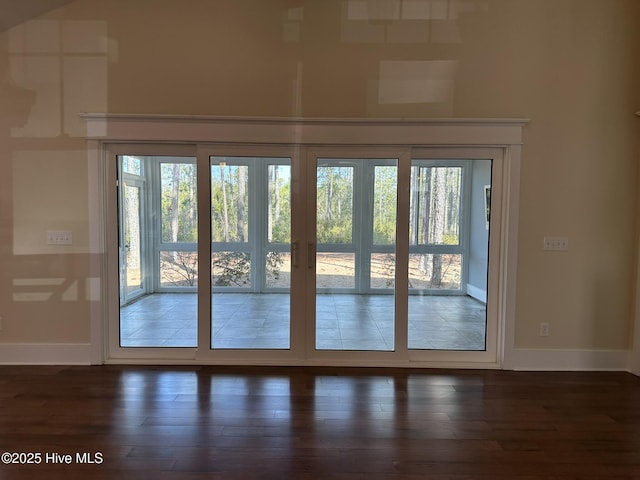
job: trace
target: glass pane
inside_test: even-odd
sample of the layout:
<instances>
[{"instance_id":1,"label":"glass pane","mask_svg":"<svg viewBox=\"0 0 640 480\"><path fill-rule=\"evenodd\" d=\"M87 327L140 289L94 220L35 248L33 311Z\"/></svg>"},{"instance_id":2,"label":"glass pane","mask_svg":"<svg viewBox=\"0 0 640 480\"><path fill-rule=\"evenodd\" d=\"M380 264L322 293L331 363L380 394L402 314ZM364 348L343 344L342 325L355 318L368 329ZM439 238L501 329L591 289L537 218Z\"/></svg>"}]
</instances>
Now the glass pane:
<instances>
[{"instance_id":1,"label":"glass pane","mask_svg":"<svg viewBox=\"0 0 640 480\"><path fill-rule=\"evenodd\" d=\"M126 291L127 298L141 289L143 280L142 269L142 263L141 208L141 187L128 185L124 183L123 208L123 226L125 255L123 269L125 273L124 284Z\"/></svg>"},{"instance_id":2,"label":"glass pane","mask_svg":"<svg viewBox=\"0 0 640 480\"><path fill-rule=\"evenodd\" d=\"M286 349L290 348L290 298L291 256L289 247L291 235L291 167L289 158L233 157L210 157L212 206L211 211L212 233L212 326L211 349Z\"/></svg>"},{"instance_id":3,"label":"glass pane","mask_svg":"<svg viewBox=\"0 0 640 480\"><path fill-rule=\"evenodd\" d=\"M423 349L481 351L486 349L486 311L489 233L488 212L490 206L491 160L472 160L464 167L428 167L419 161L412 167L411 224L412 244L409 257L408 344L409 349ZM468 212L463 230L465 235L460 235L460 214L463 210ZM439 214L424 216L424 199L429 199L427 209L433 213L434 205ZM438 191L444 192L445 201L436 199ZM464 182L468 195L463 196L460 189ZM430 177L425 188L419 188Z\"/></svg>"},{"instance_id":4,"label":"glass pane","mask_svg":"<svg viewBox=\"0 0 640 480\"><path fill-rule=\"evenodd\" d=\"M351 289L355 288L355 253L340 253L318 252L316 256L316 287L319 289Z\"/></svg>"},{"instance_id":5,"label":"glass pane","mask_svg":"<svg viewBox=\"0 0 640 480\"><path fill-rule=\"evenodd\" d=\"M139 300L122 308L120 330L122 347L197 347L197 297L195 293L184 294L180 293L154 293L143 297Z\"/></svg>"},{"instance_id":6,"label":"glass pane","mask_svg":"<svg viewBox=\"0 0 640 480\"><path fill-rule=\"evenodd\" d=\"M131 288L127 289L121 301L120 318L120 346L125 347L197 347L197 301L196 288L198 281L197 254L197 216L195 159L190 157L120 156L118 160L120 198L122 202L119 221L121 240L125 250L121 276L130 287L137 286L137 295ZM166 243L183 242L181 248L166 248Z\"/></svg>"},{"instance_id":7,"label":"glass pane","mask_svg":"<svg viewBox=\"0 0 640 480\"><path fill-rule=\"evenodd\" d=\"M371 253L370 270L370 287L373 289L395 289L395 274L396 258L395 254L389 253Z\"/></svg>"},{"instance_id":8,"label":"glass pane","mask_svg":"<svg viewBox=\"0 0 640 480\"><path fill-rule=\"evenodd\" d=\"M415 245L460 245L460 210L462 179L462 167L420 167L414 166L411 170L410 232L410 244Z\"/></svg>"},{"instance_id":9,"label":"glass pane","mask_svg":"<svg viewBox=\"0 0 640 480\"><path fill-rule=\"evenodd\" d=\"M213 242L240 242L245 243L249 241L249 218L248 165L228 165L223 157L213 157L211 167L211 188L212 214L211 237Z\"/></svg>"},{"instance_id":10,"label":"glass pane","mask_svg":"<svg viewBox=\"0 0 640 480\"><path fill-rule=\"evenodd\" d=\"M353 240L353 189L354 167L328 166L318 166L317 171L317 243L351 244Z\"/></svg>"},{"instance_id":11,"label":"glass pane","mask_svg":"<svg viewBox=\"0 0 640 480\"><path fill-rule=\"evenodd\" d=\"M212 286L217 287L242 287L247 288L251 287L251 254L247 252L219 251L214 251L212 254Z\"/></svg>"},{"instance_id":12,"label":"glass pane","mask_svg":"<svg viewBox=\"0 0 640 480\"><path fill-rule=\"evenodd\" d=\"M267 241L270 243L290 243L291 233L291 210L290 206L291 184L291 169L290 165L268 165L268 199L267 222Z\"/></svg>"},{"instance_id":13,"label":"glass pane","mask_svg":"<svg viewBox=\"0 0 640 480\"><path fill-rule=\"evenodd\" d=\"M162 238L162 243L189 242L197 242L197 211L196 168L194 163L175 163L160 163L160 179Z\"/></svg>"},{"instance_id":14,"label":"glass pane","mask_svg":"<svg viewBox=\"0 0 640 480\"><path fill-rule=\"evenodd\" d=\"M273 293L265 294L248 292L243 294L233 293L217 293L213 294L212 317L212 332L211 347L215 349L288 349L290 346L289 293Z\"/></svg>"},{"instance_id":15,"label":"glass pane","mask_svg":"<svg viewBox=\"0 0 640 480\"><path fill-rule=\"evenodd\" d=\"M444 289L459 290L461 286L462 254L409 254L409 289Z\"/></svg>"},{"instance_id":16,"label":"glass pane","mask_svg":"<svg viewBox=\"0 0 640 480\"><path fill-rule=\"evenodd\" d=\"M317 167L316 282L316 349L389 351L394 349L395 302L393 293L395 285L395 263L397 184L397 159L319 159Z\"/></svg>"},{"instance_id":17,"label":"glass pane","mask_svg":"<svg viewBox=\"0 0 640 480\"><path fill-rule=\"evenodd\" d=\"M142 172L142 168L141 159L137 157L129 156L126 155L121 157L122 159L122 172L124 173L141 176Z\"/></svg>"},{"instance_id":18,"label":"glass pane","mask_svg":"<svg viewBox=\"0 0 640 480\"><path fill-rule=\"evenodd\" d=\"M390 351L394 349L394 295L323 294L319 293L316 298L316 350L355 350Z\"/></svg>"},{"instance_id":19,"label":"glass pane","mask_svg":"<svg viewBox=\"0 0 640 480\"><path fill-rule=\"evenodd\" d=\"M197 251L160 251L160 287L191 287L192 291L197 286L198 276Z\"/></svg>"},{"instance_id":20,"label":"glass pane","mask_svg":"<svg viewBox=\"0 0 640 480\"><path fill-rule=\"evenodd\" d=\"M373 245L395 245L396 230L397 166L376 166L374 173L374 191L373 214Z\"/></svg>"},{"instance_id":21,"label":"glass pane","mask_svg":"<svg viewBox=\"0 0 640 480\"><path fill-rule=\"evenodd\" d=\"M408 305L409 312L408 327L408 345L409 349L485 351L486 319L486 307L485 303L469 296L459 295L452 296L416 295L410 295Z\"/></svg>"},{"instance_id":22,"label":"glass pane","mask_svg":"<svg viewBox=\"0 0 640 480\"><path fill-rule=\"evenodd\" d=\"M288 252L268 252L265 259L266 285L267 288L290 288L291 274L291 254Z\"/></svg>"}]
</instances>

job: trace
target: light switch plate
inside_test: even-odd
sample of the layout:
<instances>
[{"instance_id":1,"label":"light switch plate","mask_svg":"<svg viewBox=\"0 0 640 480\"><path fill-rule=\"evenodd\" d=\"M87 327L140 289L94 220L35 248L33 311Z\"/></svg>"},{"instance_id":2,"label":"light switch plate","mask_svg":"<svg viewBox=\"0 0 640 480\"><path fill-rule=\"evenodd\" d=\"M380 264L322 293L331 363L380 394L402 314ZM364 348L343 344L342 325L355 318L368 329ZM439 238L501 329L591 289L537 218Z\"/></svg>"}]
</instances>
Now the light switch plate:
<instances>
[{"instance_id":1,"label":"light switch plate","mask_svg":"<svg viewBox=\"0 0 640 480\"><path fill-rule=\"evenodd\" d=\"M72 245L72 231L64 230L52 230L47 232L47 245Z\"/></svg>"},{"instance_id":2,"label":"light switch plate","mask_svg":"<svg viewBox=\"0 0 640 480\"><path fill-rule=\"evenodd\" d=\"M544 237L543 242L543 250L548 251L568 251L569 247L569 242L568 237L555 237L547 236L549 237Z\"/></svg>"}]
</instances>

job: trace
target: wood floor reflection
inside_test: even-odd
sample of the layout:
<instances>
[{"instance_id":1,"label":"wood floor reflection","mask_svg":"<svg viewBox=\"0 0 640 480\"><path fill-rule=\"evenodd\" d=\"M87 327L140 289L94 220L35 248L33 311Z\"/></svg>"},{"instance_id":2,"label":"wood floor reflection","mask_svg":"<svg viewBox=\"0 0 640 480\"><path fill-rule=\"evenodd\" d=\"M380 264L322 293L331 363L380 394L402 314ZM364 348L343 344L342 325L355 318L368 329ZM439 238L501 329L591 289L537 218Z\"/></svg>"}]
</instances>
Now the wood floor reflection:
<instances>
[{"instance_id":1,"label":"wood floor reflection","mask_svg":"<svg viewBox=\"0 0 640 480\"><path fill-rule=\"evenodd\" d=\"M0 371L0 453L41 453L40 463L0 465L0 478L167 479L235 478L240 479L577 479L640 478L640 379L627 373L536 373L493 371L460 371L369 369L129 366L1 366ZM70 465L51 461L53 454L73 456ZM81 464L78 460L99 459L103 461Z\"/></svg>"}]
</instances>

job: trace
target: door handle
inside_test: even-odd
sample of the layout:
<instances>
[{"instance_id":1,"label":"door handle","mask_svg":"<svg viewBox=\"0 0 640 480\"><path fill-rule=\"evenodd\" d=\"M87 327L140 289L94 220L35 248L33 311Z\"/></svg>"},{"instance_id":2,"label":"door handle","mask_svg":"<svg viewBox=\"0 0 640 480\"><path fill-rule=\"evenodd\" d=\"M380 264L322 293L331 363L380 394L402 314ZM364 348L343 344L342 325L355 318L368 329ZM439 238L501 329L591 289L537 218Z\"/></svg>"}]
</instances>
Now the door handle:
<instances>
[{"instance_id":1,"label":"door handle","mask_svg":"<svg viewBox=\"0 0 640 480\"><path fill-rule=\"evenodd\" d=\"M292 255L293 259L293 267L295 268L299 268L299 243L298 241L294 241L291 246Z\"/></svg>"},{"instance_id":2,"label":"door handle","mask_svg":"<svg viewBox=\"0 0 640 480\"><path fill-rule=\"evenodd\" d=\"M315 264L315 255L316 253L315 248L315 244L312 242L308 242L308 246L307 244L308 249L307 253L308 267L310 269L314 268Z\"/></svg>"}]
</instances>

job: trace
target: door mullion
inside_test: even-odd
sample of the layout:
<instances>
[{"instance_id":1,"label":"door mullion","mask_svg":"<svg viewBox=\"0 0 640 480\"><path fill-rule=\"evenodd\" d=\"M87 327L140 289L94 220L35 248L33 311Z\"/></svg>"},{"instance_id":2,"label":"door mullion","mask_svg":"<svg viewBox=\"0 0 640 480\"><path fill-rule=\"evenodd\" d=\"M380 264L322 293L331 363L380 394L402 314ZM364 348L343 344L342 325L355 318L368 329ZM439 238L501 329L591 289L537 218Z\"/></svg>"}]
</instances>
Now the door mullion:
<instances>
[{"instance_id":1,"label":"door mullion","mask_svg":"<svg viewBox=\"0 0 640 480\"><path fill-rule=\"evenodd\" d=\"M318 251L316 230L317 216L317 157L312 149L305 149L303 170L301 178L305 179L302 190L306 193L306 211L301 213L305 218L305 234L302 239L301 247L301 261L300 268L305 287L305 303L303 307L307 314L300 321L304 323L305 343L305 358L309 358L314 355L316 344L316 270L317 266L316 262L317 254L312 258L308 256ZM313 253L307 246L314 245Z\"/></svg>"},{"instance_id":2,"label":"door mullion","mask_svg":"<svg viewBox=\"0 0 640 480\"><path fill-rule=\"evenodd\" d=\"M395 350L400 360L408 361L408 287L409 235L410 200L411 182L411 149L403 149L398 156L397 191L396 225L395 270Z\"/></svg>"},{"instance_id":3,"label":"door mullion","mask_svg":"<svg viewBox=\"0 0 640 480\"><path fill-rule=\"evenodd\" d=\"M290 348L293 358L301 360L308 358L310 350L313 346L313 342L308 337L313 335L315 325L315 284L314 279L315 269L308 268L307 248L308 242L315 242L315 237L310 236L315 218L315 196L312 200L314 190L306 187L315 169L308 165L307 147L300 147L293 151L291 157L291 235L290 243L291 265L290 316Z\"/></svg>"},{"instance_id":4,"label":"door mullion","mask_svg":"<svg viewBox=\"0 0 640 480\"><path fill-rule=\"evenodd\" d=\"M153 222L152 215L148 215L147 231L148 247L145 257L149 267L148 273L151 279L150 284L150 293L157 292L160 288L161 283L160 278L160 257L159 246L161 235L160 228ZM158 193L160 188L160 180L159 165L155 162L151 162L149 157L144 157L143 164L147 172L145 175L149 184L147 199L149 212L161 212L161 195Z\"/></svg>"},{"instance_id":5,"label":"door mullion","mask_svg":"<svg viewBox=\"0 0 640 480\"><path fill-rule=\"evenodd\" d=\"M355 182L354 189L357 193L354 197L354 210L357 214L354 223L354 227L356 235L354 239L357 239L355 252L356 260L356 287L358 293L369 293L370 277L370 259L372 244L372 212L373 190L372 173L375 166L368 162L360 161L355 166Z\"/></svg>"},{"instance_id":6,"label":"door mullion","mask_svg":"<svg viewBox=\"0 0 640 480\"><path fill-rule=\"evenodd\" d=\"M252 158L247 158L248 184L249 206L249 228L248 237L250 253L250 266L251 286L250 291L254 293L258 293L262 292L264 279L264 268L263 264L264 256L264 238L265 234L264 223L264 214L265 210L261 200L266 198L264 184L264 176L265 166L264 159Z\"/></svg>"},{"instance_id":7,"label":"door mullion","mask_svg":"<svg viewBox=\"0 0 640 480\"><path fill-rule=\"evenodd\" d=\"M212 305L211 264L212 250L211 227L211 170L209 156L199 148L197 152L196 161L197 183L198 200L197 204L198 226L197 246L198 256L198 275L197 298L197 320L198 328L196 357L201 356L212 348Z\"/></svg>"}]
</instances>

